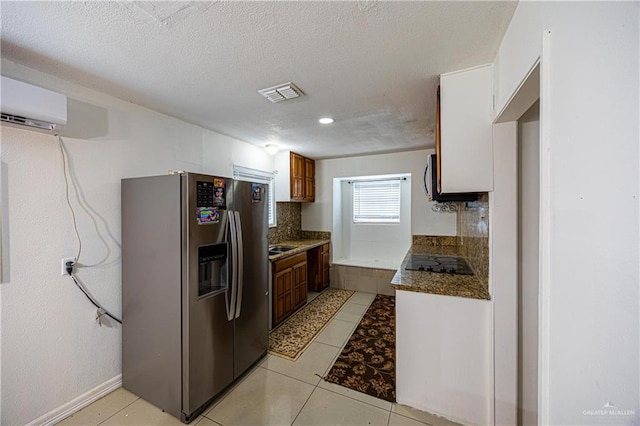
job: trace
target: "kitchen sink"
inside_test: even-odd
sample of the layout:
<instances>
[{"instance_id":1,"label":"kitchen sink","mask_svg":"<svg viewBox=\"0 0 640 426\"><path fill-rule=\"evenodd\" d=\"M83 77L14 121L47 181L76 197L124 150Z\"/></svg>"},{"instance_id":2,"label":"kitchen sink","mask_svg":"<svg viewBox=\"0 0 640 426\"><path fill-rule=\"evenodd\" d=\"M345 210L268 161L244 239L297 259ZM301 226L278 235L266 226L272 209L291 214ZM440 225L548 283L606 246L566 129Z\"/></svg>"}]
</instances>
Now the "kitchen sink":
<instances>
[{"instance_id":1,"label":"kitchen sink","mask_svg":"<svg viewBox=\"0 0 640 426\"><path fill-rule=\"evenodd\" d=\"M289 246L271 246L273 247L269 247L269 256L274 255L286 252L294 249L297 247Z\"/></svg>"}]
</instances>

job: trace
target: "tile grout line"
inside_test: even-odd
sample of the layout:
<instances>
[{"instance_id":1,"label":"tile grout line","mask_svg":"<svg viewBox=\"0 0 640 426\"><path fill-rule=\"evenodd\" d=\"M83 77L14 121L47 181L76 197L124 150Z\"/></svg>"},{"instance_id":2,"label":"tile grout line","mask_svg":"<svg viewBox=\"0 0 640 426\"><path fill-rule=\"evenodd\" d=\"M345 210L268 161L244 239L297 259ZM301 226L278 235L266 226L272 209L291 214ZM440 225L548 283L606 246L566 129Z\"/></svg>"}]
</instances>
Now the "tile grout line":
<instances>
[{"instance_id":1,"label":"tile grout line","mask_svg":"<svg viewBox=\"0 0 640 426\"><path fill-rule=\"evenodd\" d=\"M97 424L96 426L98 426L102 424L119 413L127 408L142 398L136 396L136 399L132 401L132 402L121 409L117 411L113 414ZM123 389L124 389L122 386L120 387ZM136 394L131 393L134 395Z\"/></svg>"},{"instance_id":2,"label":"tile grout line","mask_svg":"<svg viewBox=\"0 0 640 426\"><path fill-rule=\"evenodd\" d=\"M386 409L368 402L337 392L330 389L320 387L321 390L324 390L339 396L341 396L366 405L385 411L391 412L392 406L393 408L393 403L391 403L392 405L390 409ZM363 393L363 395L369 395L364 393ZM335 386L341 386L339 385L335 384L337 385ZM353 391L356 392L358 391ZM411 419L414 420L416 419Z\"/></svg>"},{"instance_id":3,"label":"tile grout line","mask_svg":"<svg viewBox=\"0 0 640 426\"><path fill-rule=\"evenodd\" d=\"M302 406L299 411L294 418L291 423L291 426L293 426L293 425L311 398L318 386L317 383L314 388L309 395L305 402Z\"/></svg>"},{"instance_id":4,"label":"tile grout line","mask_svg":"<svg viewBox=\"0 0 640 426\"><path fill-rule=\"evenodd\" d=\"M211 418L206 415L212 411L239 386L260 368L262 368L268 371L272 371L265 368L261 365L268 356L268 353L263 359L252 367L250 371L246 372L241 379L231 385L208 406L206 408L201 415L209 420L213 421L215 423L222 425L222 424Z\"/></svg>"}]
</instances>

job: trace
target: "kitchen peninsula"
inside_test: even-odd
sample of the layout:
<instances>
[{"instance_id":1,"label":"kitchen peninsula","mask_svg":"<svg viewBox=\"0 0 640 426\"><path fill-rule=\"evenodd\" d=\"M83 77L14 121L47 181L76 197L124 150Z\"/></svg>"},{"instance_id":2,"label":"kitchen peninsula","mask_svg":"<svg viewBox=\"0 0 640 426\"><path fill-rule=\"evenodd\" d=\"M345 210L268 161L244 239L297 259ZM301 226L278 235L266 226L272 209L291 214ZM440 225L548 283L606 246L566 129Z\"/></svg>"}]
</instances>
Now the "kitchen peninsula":
<instances>
[{"instance_id":1,"label":"kitchen peninsula","mask_svg":"<svg viewBox=\"0 0 640 426\"><path fill-rule=\"evenodd\" d=\"M418 244L415 236L413 243L391 283L396 292L396 382L398 403L424 410L463 424L489 424L491 419L492 371L492 356L493 352L491 331L492 305L488 288L488 274L478 262L473 269L473 275L469 275L406 269L415 255L452 256L461 256L466 253L453 236L450 245L428 244ZM466 258L469 264L474 265L472 259Z\"/></svg>"},{"instance_id":2,"label":"kitchen peninsula","mask_svg":"<svg viewBox=\"0 0 640 426\"><path fill-rule=\"evenodd\" d=\"M490 296L487 290L487 283L482 281L476 274L470 275L431 272L423 270L412 270L406 269L414 255L422 255L455 257L462 256L457 246L441 246L419 245L414 244L409 250L398 270L391 281L392 287L396 290L410 291L450 296L489 300Z\"/></svg>"}]
</instances>

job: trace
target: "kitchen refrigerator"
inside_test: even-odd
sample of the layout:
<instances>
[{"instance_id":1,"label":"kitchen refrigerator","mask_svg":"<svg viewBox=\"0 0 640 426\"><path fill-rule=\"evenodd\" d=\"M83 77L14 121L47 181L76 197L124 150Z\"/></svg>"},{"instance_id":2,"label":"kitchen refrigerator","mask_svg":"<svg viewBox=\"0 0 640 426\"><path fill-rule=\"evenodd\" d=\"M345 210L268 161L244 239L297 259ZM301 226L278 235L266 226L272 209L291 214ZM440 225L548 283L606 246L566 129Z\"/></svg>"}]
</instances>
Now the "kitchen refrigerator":
<instances>
[{"instance_id":1,"label":"kitchen refrigerator","mask_svg":"<svg viewBox=\"0 0 640 426\"><path fill-rule=\"evenodd\" d=\"M267 196L266 185L201 174L184 173L172 175L122 179L122 377L123 387L186 423L193 419L226 388L266 354L268 343L268 291Z\"/></svg>"}]
</instances>

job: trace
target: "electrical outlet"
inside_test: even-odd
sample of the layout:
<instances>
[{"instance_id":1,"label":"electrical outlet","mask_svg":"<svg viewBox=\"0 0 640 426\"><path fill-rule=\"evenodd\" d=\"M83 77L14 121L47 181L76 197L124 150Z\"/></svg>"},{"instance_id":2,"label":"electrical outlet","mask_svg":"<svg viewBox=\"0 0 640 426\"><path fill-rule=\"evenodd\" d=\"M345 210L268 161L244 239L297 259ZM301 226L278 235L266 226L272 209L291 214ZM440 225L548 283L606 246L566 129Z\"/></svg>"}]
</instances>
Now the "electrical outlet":
<instances>
[{"instance_id":1,"label":"electrical outlet","mask_svg":"<svg viewBox=\"0 0 640 426\"><path fill-rule=\"evenodd\" d=\"M71 262L75 263L76 259L75 257L71 258L62 258L61 263L61 275L68 275L66 269L66 264L67 262Z\"/></svg>"}]
</instances>

